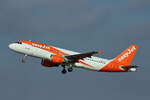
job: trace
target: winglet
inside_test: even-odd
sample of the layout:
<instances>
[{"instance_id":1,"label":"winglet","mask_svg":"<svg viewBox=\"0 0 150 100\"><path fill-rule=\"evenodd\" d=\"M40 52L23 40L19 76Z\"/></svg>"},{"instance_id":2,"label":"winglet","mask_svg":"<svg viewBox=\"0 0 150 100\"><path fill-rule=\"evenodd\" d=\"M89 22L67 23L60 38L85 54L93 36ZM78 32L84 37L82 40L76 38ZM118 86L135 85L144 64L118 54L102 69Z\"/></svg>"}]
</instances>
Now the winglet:
<instances>
[{"instance_id":1,"label":"winglet","mask_svg":"<svg viewBox=\"0 0 150 100\"><path fill-rule=\"evenodd\" d=\"M97 51L98 54L99 52L99 54L103 52L101 51Z\"/></svg>"}]
</instances>

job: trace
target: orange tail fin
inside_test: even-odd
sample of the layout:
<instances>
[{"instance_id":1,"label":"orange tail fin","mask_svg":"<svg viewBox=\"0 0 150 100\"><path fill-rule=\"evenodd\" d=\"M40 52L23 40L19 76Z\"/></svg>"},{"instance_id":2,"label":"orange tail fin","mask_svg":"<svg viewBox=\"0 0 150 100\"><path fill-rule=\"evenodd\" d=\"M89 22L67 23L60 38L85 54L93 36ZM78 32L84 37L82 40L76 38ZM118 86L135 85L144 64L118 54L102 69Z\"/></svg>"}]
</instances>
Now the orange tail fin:
<instances>
[{"instance_id":1,"label":"orange tail fin","mask_svg":"<svg viewBox=\"0 0 150 100\"><path fill-rule=\"evenodd\" d=\"M115 62L123 66L130 66L131 63L134 56L135 55L138 48L138 46L134 45L131 46L118 56L114 59Z\"/></svg>"},{"instance_id":2,"label":"orange tail fin","mask_svg":"<svg viewBox=\"0 0 150 100\"><path fill-rule=\"evenodd\" d=\"M120 67L121 66L130 66L130 65L135 54L138 48L138 46L134 45L131 46L118 56L115 58L109 63L101 69L100 70L100 71L115 72L125 72L129 70L125 70Z\"/></svg>"}]
</instances>

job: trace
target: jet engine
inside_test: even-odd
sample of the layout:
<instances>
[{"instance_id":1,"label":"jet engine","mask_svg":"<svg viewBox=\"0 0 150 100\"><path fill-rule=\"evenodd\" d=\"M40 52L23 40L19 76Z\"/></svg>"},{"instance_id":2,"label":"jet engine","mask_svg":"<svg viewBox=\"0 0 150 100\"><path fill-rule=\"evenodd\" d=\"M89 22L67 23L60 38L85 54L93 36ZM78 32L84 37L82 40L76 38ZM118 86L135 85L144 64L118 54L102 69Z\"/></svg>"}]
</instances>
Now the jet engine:
<instances>
[{"instance_id":1,"label":"jet engine","mask_svg":"<svg viewBox=\"0 0 150 100\"><path fill-rule=\"evenodd\" d=\"M61 56L55 55L51 55L50 57L50 61L53 63L58 64L62 64L64 62L64 58Z\"/></svg>"},{"instance_id":2,"label":"jet engine","mask_svg":"<svg viewBox=\"0 0 150 100\"><path fill-rule=\"evenodd\" d=\"M64 62L64 58L60 56L55 55L51 55L49 60L47 59L43 59L41 64L46 67L52 67L57 66L63 63Z\"/></svg>"},{"instance_id":3,"label":"jet engine","mask_svg":"<svg viewBox=\"0 0 150 100\"><path fill-rule=\"evenodd\" d=\"M43 59L41 63L41 65L43 65L45 67L54 67L59 66L57 64L53 63L49 60Z\"/></svg>"}]
</instances>

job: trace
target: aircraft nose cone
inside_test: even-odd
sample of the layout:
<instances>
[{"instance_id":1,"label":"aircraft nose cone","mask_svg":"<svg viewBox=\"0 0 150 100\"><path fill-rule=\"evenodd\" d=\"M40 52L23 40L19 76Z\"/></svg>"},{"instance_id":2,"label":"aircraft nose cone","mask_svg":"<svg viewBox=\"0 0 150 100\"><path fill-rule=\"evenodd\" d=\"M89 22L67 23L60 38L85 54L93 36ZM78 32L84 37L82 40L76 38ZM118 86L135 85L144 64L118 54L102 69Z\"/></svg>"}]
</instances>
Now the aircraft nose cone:
<instances>
[{"instance_id":1,"label":"aircraft nose cone","mask_svg":"<svg viewBox=\"0 0 150 100\"><path fill-rule=\"evenodd\" d=\"M9 49L12 49L13 51L14 45L15 44L10 44L8 45Z\"/></svg>"},{"instance_id":2,"label":"aircraft nose cone","mask_svg":"<svg viewBox=\"0 0 150 100\"><path fill-rule=\"evenodd\" d=\"M8 46L10 50L12 48L12 44L10 44Z\"/></svg>"}]
</instances>

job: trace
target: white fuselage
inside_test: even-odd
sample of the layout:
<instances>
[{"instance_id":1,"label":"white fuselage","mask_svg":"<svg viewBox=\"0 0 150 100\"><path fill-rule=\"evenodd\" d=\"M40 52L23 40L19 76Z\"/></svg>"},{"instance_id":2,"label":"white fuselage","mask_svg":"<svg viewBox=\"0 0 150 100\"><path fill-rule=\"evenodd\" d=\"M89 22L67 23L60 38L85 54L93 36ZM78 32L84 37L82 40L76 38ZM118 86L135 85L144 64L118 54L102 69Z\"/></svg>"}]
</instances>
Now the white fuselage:
<instances>
[{"instance_id":1,"label":"white fuselage","mask_svg":"<svg viewBox=\"0 0 150 100\"><path fill-rule=\"evenodd\" d=\"M37 58L46 59L50 59L51 54L52 55L57 55L55 54L50 52L40 48L43 48L41 47L35 47L35 46L23 43L21 44L13 43L9 45L9 48L12 49L12 50L22 54L29 55L27 56L32 56ZM82 59L84 60L79 60L83 62L82 63L78 62L79 63L75 63L73 67L82 68L92 70L98 71L110 62L112 60L109 60L97 57L92 56L91 58L87 58L89 57ZM71 55L80 54L77 52L75 52L68 50L55 47L52 48L56 48L56 49L61 51L62 52L67 53L65 54Z\"/></svg>"}]
</instances>

